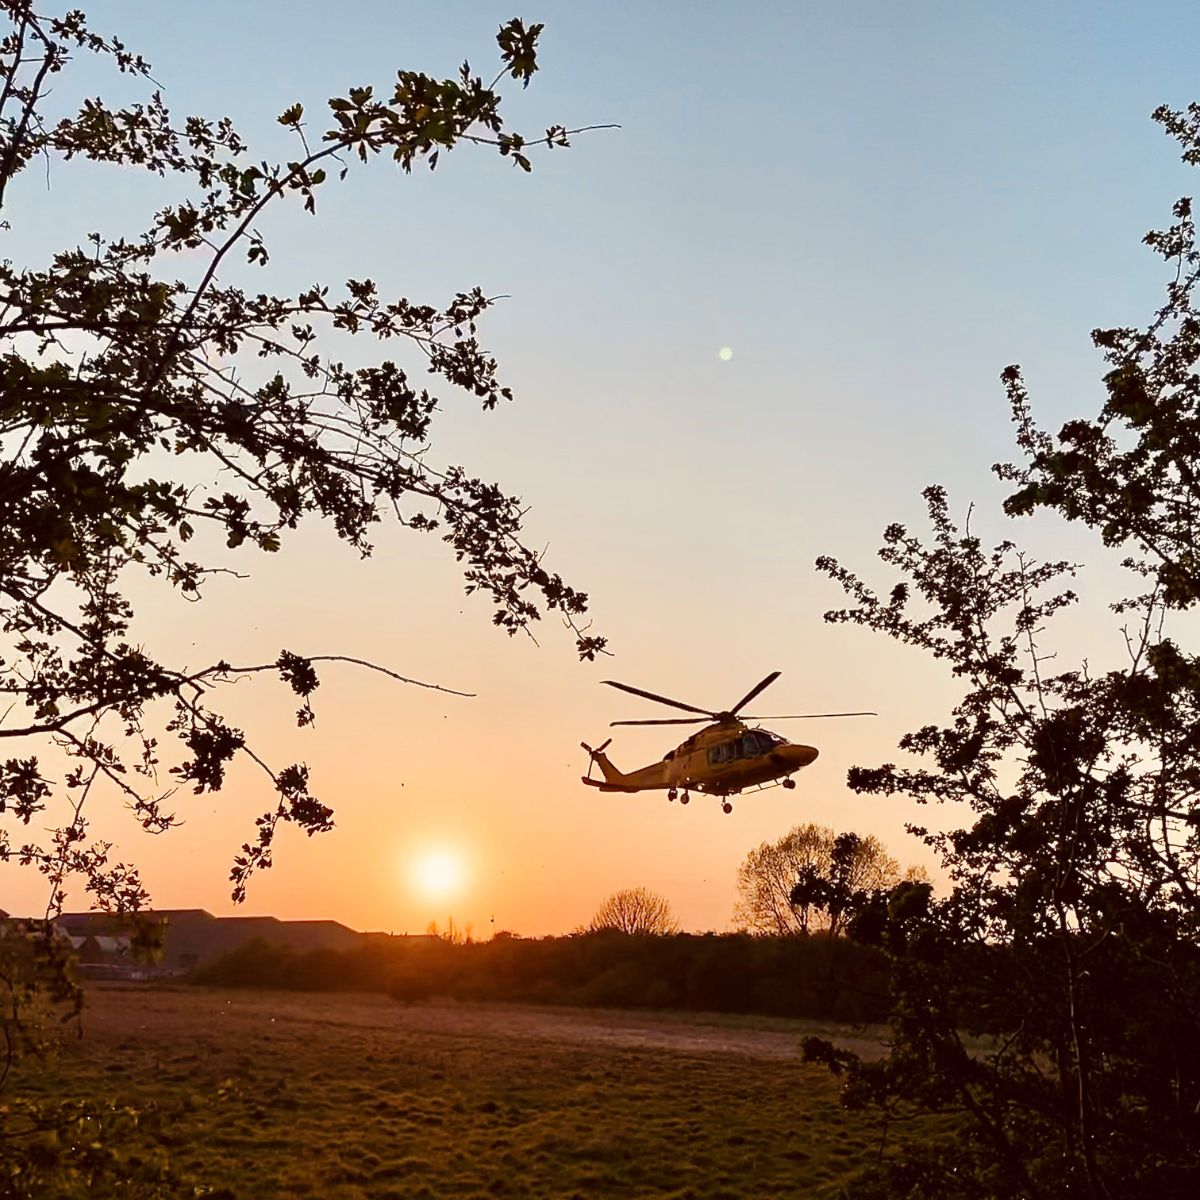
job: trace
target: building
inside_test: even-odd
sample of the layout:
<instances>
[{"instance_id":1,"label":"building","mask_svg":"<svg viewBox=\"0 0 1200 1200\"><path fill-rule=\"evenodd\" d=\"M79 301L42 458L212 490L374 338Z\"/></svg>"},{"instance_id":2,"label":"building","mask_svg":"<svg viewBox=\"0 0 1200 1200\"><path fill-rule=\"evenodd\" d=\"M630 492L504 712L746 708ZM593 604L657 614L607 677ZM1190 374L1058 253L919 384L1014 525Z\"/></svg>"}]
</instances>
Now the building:
<instances>
[{"instance_id":1,"label":"building","mask_svg":"<svg viewBox=\"0 0 1200 1200\"><path fill-rule=\"evenodd\" d=\"M284 921L274 917L217 917L203 909L153 910L138 914L116 915L100 912L62 913L55 925L72 939L85 974L92 977L129 978L182 974L257 938L302 953L323 949L346 950L362 944L369 936L331 920Z\"/></svg>"}]
</instances>

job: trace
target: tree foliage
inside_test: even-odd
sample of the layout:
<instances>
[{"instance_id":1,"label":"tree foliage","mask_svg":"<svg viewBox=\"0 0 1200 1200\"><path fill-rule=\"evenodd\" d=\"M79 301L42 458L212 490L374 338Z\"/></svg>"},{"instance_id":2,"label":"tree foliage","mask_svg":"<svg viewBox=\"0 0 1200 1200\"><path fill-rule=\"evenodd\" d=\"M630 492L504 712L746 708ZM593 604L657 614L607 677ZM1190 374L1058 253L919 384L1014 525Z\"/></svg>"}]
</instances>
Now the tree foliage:
<instances>
[{"instance_id":1,"label":"tree foliage","mask_svg":"<svg viewBox=\"0 0 1200 1200\"><path fill-rule=\"evenodd\" d=\"M616 931L630 935L664 935L677 932L679 927L667 900L646 888L640 886L616 891L599 906L586 927L589 932Z\"/></svg>"},{"instance_id":2,"label":"tree foliage","mask_svg":"<svg viewBox=\"0 0 1200 1200\"><path fill-rule=\"evenodd\" d=\"M413 685L420 682L374 664L305 648L270 650L254 662L233 662L216 646L199 666L159 660L143 647L136 606L169 592L198 601L213 574L244 574L255 552L276 553L305 520L325 525L359 555L369 555L384 521L441 539L462 568L466 589L490 599L494 623L509 634L527 631L548 612L564 620L585 659L604 649L586 623L587 598L546 567L523 540L520 500L461 465L436 463L431 438L444 395L467 396L487 411L513 398L477 328L494 301L474 286L434 303L400 295L362 274L283 291L274 286L270 219L291 205L315 216L321 196L384 155L407 173L462 145L490 149L528 173L534 150L567 147L572 132L559 124L528 137L507 128L500 114L501 84L531 82L541 27L512 19L498 32L499 65L489 83L465 62L450 80L404 69L387 88L356 84L311 116L296 102L278 116L284 157L254 155L228 118L172 114L145 60L118 38L96 33L80 11L44 11L29 0L0 0L0 235L9 240L0 265L0 736L12 748L0 757L0 861L36 868L50 891L41 939L8 937L0 948L3 1032L11 1054L39 1032L33 998L76 1008L79 997L49 924L76 880L103 909L136 911L147 898L135 866L110 860L111 846L89 835L90 814L100 796L119 798L144 830L160 834L176 824L176 792L219 792L235 759L261 768L270 800L231 864L232 897L241 901L253 871L270 867L276 828L290 822L310 835L331 829L334 810L312 792L307 764L271 765L219 710L221 688L252 673L274 674L296 698L298 726L311 725L320 663L347 660ZM166 1186L149 1167L139 1175L110 1141L128 1133L118 1115L78 1105L56 1111L30 1103L0 1109L0 1151L63 1135L63 1162L11 1157L13 1194L94 1194L93 1186ZM157 211L141 224L89 234L40 262L30 259L14 199L21 187L77 190L81 214L102 173L121 171L125 188L139 174ZM141 100L114 107L95 94L70 99L83 61L110 67L123 95L140 86Z\"/></svg>"},{"instance_id":3,"label":"tree foliage","mask_svg":"<svg viewBox=\"0 0 1200 1200\"><path fill-rule=\"evenodd\" d=\"M251 551L278 552L305 517L321 521L364 556L382 519L442 539L463 568L467 589L491 598L494 623L512 635L552 611L574 630L580 655L591 659L604 645L583 626L587 598L549 570L522 539L519 500L459 465L435 466L428 450L443 387L472 396L486 410L512 398L476 328L493 302L475 287L435 304L392 294L370 278L315 282L295 292L272 292L268 217L291 204L315 215L319 198L368 161L386 155L406 172L464 144L493 149L527 172L533 147L566 147L570 131L557 125L532 138L505 129L497 87L505 78L526 85L537 68L538 26L511 20L499 31L500 70L488 84L466 64L449 80L401 69L390 87L354 86L310 117L298 102L277 118L296 150L284 161L257 158L227 118L172 115L144 60L118 39L93 32L82 13L45 14L25 0L3 0L7 29L0 41L0 206L45 163L54 187L70 187L77 160L159 176L175 191L146 227L94 233L43 262L22 262L14 241L0 269L0 731L14 752L0 763L0 857L36 865L49 879L55 911L69 876L81 875L97 904L135 908L145 897L135 868L109 863L107 845L88 845L87 799L95 787L116 790L145 830L162 832L175 822L170 799L177 788L215 793L235 757L261 766L274 797L232 864L233 897L241 899L252 871L269 866L276 827L288 821L312 835L332 827L333 811L312 793L307 765L270 766L254 750L249 736L223 719L215 698L222 685L252 672L274 673L299 700L298 725L311 724L321 655L285 650L260 662L233 663L217 652L199 668L157 661L139 644L132 594L149 595L138 575L195 600L212 574L244 568ZM86 56L146 85L143 101L116 108L93 96L65 109L73 64ZM46 841L32 833L55 801L67 807ZM159 744L163 731L180 744L174 756ZM352 369L342 359L350 351L370 364Z\"/></svg>"},{"instance_id":4,"label":"tree foliage","mask_svg":"<svg viewBox=\"0 0 1200 1200\"><path fill-rule=\"evenodd\" d=\"M841 896L890 886L899 879L899 866L875 837L852 834L836 835L832 828L808 823L795 826L774 842L765 842L749 852L738 870L735 921L743 927L758 934L802 934L822 928L835 935L841 932L846 905Z\"/></svg>"},{"instance_id":5,"label":"tree foliage","mask_svg":"<svg viewBox=\"0 0 1200 1200\"><path fill-rule=\"evenodd\" d=\"M898 867L894 861L870 844L874 839L866 839L852 831L835 836L830 850L828 864L824 872L811 864L801 869L788 897L791 908L802 915L805 933L815 913L820 915L831 935L836 936L842 932L847 916L863 903L868 893L886 886L898 877Z\"/></svg>"},{"instance_id":6,"label":"tree foliage","mask_svg":"<svg viewBox=\"0 0 1200 1200\"><path fill-rule=\"evenodd\" d=\"M1107 359L1104 402L1096 419L1071 420L1054 436L1037 426L1018 368L1003 372L1024 463L996 468L1015 488L1005 507L1014 516L1046 508L1087 526L1122 557L1132 584L1112 601L1115 645L1073 668L1055 659L1049 629L1076 605L1075 565L1036 561L1008 540L991 549L953 518L941 488L925 491L932 536L926 542L898 524L887 528L880 556L901 578L882 594L830 558L819 565L845 588L851 605L827 617L876 629L945 663L964 690L947 723L925 725L900 741L906 762L851 770L849 782L860 793L948 806L951 829L911 828L939 851L953 887L944 899L911 882L868 899L851 922L854 935L890 955L894 997L892 1053L873 1065L814 1042L809 1053L849 1072L848 1102L878 1103L890 1112L955 1111L976 1128L969 1155L947 1156L939 1146L881 1168L868 1195L1043 1197L1193 1196L1200 1183L1200 661L1189 643L1189 613L1200 599L1198 452L1200 448L1200 324L1193 307L1200 264L1189 200L1179 201L1172 227L1145 239L1174 268L1165 303L1145 329L1099 329L1092 337ZM1155 116L1183 145L1185 162L1200 163L1200 106ZM986 1036L983 1054L967 1041L971 1033Z\"/></svg>"},{"instance_id":7,"label":"tree foliage","mask_svg":"<svg viewBox=\"0 0 1200 1200\"><path fill-rule=\"evenodd\" d=\"M857 1022L881 1021L887 1010L886 968L883 954L847 939L818 935L810 938L677 933L660 936L620 936L606 930L530 939L502 933L486 941L453 941L443 938L367 936L357 947L301 953L261 940L250 941L196 968L190 979L205 985L321 991L381 992L407 1003L449 998L467 1001L536 1003L733 1012Z\"/></svg>"}]
</instances>

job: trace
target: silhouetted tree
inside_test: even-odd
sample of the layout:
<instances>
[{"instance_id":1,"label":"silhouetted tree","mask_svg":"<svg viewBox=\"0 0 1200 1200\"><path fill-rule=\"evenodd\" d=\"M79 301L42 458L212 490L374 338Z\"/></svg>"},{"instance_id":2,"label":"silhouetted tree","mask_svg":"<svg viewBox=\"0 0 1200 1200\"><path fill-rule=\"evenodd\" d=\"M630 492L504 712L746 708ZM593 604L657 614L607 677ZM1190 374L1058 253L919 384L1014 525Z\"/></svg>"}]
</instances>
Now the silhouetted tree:
<instances>
[{"instance_id":1,"label":"silhouetted tree","mask_svg":"<svg viewBox=\"0 0 1200 1200\"><path fill-rule=\"evenodd\" d=\"M451 915L447 919L445 927L440 927L436 920L430 921L425 930L426 935L438 938L449 944L456 945L467 944L473 942L473 926L469 923L461 927Z\"/></svg>"},{"instance_id":2,"label":"silhouetted tree","mask_svg":"<svg viewBox=\"0 0 1200 1200\"><path fill-rule=\"evenodd\" d=\"M813 865L804 865L789 895L789 904L802 917L804 932L808 929L811 911L823 914L830 935L836 936L842 932L845 919L865 902L871 891L888 886L898 878L898 867L893 859L881 863L866 839L855 833L842 833L834 838L830 849L828 866L823 872Z\"/></svg>"},{"instance_id":3,"label":"silhouetted tree","mask_svg":"<svg viewBox=\"0 0 1200 1200\"><path fill-rule=\"evenodd\" d=\"M641 886L615 892L600 905L586 927L588 932L613 930L632 935L663 935L677 932L678 926L667 900Z\"/></svg>"},{"instance_id":4,"label":"silhouetted tree","mask_svg":"<svg viewBox=\"0 0 1200 1200\"><path fill-rule=\"evenodd\" d=\"M827 617L876 629L944 661L965 689L948 722L922 726L900 743L925 764L852 769L849 784L860 793L944 804L966 819L948 832L911 828L939 851L954 886L939 899L926 884L909 882L871 899L851 921L852 933L889 954L894 1002L890 1057L870 1065L815 1042L809 1052L851 1072L846 1099L904 1112L954 1110L975 1126L975 1135L902 1152L857 1195L951 1197L1191 1197L1200 1190L1200 671L1191 616L1200 598L1200 375L1200 319L1194 305L1200 262L1189 200L1179 201L1172 227L1145 239L1173 267L1165 303L1145 329L1100 329L1092 337L1107 359L1106 396L1097 418L1068 421L1055 437L1036 426L1018 369L1003 372L1025 462L997 470L1017 488L1005 506L1015 516L1046 507L1095 530L1130 572L1126 594L1112 597L1123 664L1103 649L1076 669L1059 663L1047 644L1047 626L1076 603L1073 564L1036 561L1006 540L989 551L972 531L956 524L940 487L925 491L932 536L927 543L898 524L887 528L881 555L901 578L883 595L829 558L819 564L848 592L852 606ZM1160 109L1155 117L1181 142L1185 161L1200 164L1200 105L1183 112ZM989 1035L986 1053L966 1042L969 1031Z\"/></svg>"},{"instance_id":5,"label":"silhouetted tree","mask_svg":"<svg viewBox=\"0 0 1200 1200\"><path fill-rule=\"evenodd\" d=\"M774 842L765 842L749 853L738 870L735 921L756 934L805 933L817 928L829 928L835 933L839 931L842 908L835 913L829 908L831 872L835 869L834 853L838 840L833 829L811 823L796 826ZM856 890L867 890L889 886L899 878L899 867L874 836L848 835L855 840L842 846L836 866L842 886Z\"/></svg>"},{"instance_id":6,"label":"silhouetted tree","mask_svg":"<svg viewBox=\"0 0 1200 1200\"><path fill-rule=\"evenodd\" d=\"M585 625L586 597L565 584L522 539L523 505L501 488L458 465L437 465L430 446L443 385L491 409L512 397L476 330L493 301L473 287L438 305L402 297L362 275L282 292L273 288L268 221L275 211L295 204L314 215L320 197L370 160L385 155L407 172L462 144L487 147L529 172L532 147L566 147L570 131L558 124L530 139L506 129L499 112L501 80L527 85L536 70L540 26L509 20L498 32L499 68L489 84L465 63L450 80L402 69L387 89L353 86L314 118L297 102L277 117L294 149L279 162L254 155L228 119L171 115L146 62L120 39L93 33L81 11L44 11L27 0L0 0L0 207L11 242L0 268L0 734L13 751L0 762L0 859L35 866L48 880L48 916L60 912L69 878L79 876L96 904L115 910L136 910L147 898L135 867L109 861L109 846L89 841L89 806L103 789L123 800L143 829L161 833L176 823L169 801L177 788L216 793L237 756L261 767L271 799L231 865L232 896L241 901L252 872L269 866L277 825L290 821L311 835L332 828L333 811L310 791L307 765L270 766L214 703L222 686L252 673L274 673L299 699L298 726L311 724L320 663L355 660L271 648L258 662L232 662L218 645L200 665L159 661L142 648L132 596L153 597L156 585L198 600L213 573L245 570L251 551L277 552L304 517L319 519L365 557L381 519L443 539L464 570L466 589L491 598L494 623L512 635L553 611L573 630L580 656L591 659L604 645ZM78 159L81 213L105 171L145 172L154 216L143 226L91 234L41 262L29 258L9 200L21 184L72 188ZM93 95L72 102L72 87L92 87L103 62L146 94L122 108ZM384 343L402 348L410 366L385 355ZM74 83L80 57L97 65ZM162 749L163 732L179 743L173 753ZM417 680L362 662L410 685ZM412 362L434 378L422 385Z\"/></svg>"},{"instance_id":7,"label":"silhouetted tree","mask_svg":"<svg viewBox=\"0 0 1200 1200\"><path fill-rule=\"evenodd\" d=\"M100 904L135 908L145 897L135 869L107 862L106 847L88 847L87 800L96 787L115 789L147 830L162 831L175 822L166 802L176 787L216 792L232 759L243 755L263 769L275 798L233 864L235 900L256 868L268 865L276 826L291 821L311 834L331 828L333 811L310 793L307 766L270 767L213 704L220 686L251 672L274 672L299 698L298 725L310 724L318 664L338 657L274 651L259 663L232 663L216 649L208 666L156 662L138 642L130 587L139 574L195 600L212 573L246 568L249 551L277 552L304 516L316 516L365 556L375 527L389 513L405 528L440 536L463 565L467 589L492 597L495 624L514 634L551 609L575 629L580 655L592 658L604 643L578 626L587 602L522 543L519 501L459 466L436 467L427 451L439 399L397 362L381 356L354 370L342 365L348 339L401 346L439 382L475 397L487 410L511 398L475 329L492 302L475 288L440 306L388 295L366 277L272 293L267 219L291 203L315 214L318 197L370 159L385 155L408 171L463 143L490 147L528 171L530 147L568 145L568 131L558 125L529 140L503 129L496 86L505 76L526 86L537 68L538 26L511 20L499 31L500 70L490 85L464 67L447 81L404 69L384 93L363 85L329 101L325 117L308 118L298 102L278 117L296 147L291 162L259 161L227 120L171 115L143 59L118 40L93 33L79 12L48 16L24 0L6 0L0 54L0 208L33 163L46 163L56 187L71 186L73 159L160 176L175 190L146 227L93 235L42 263L7 259L0 268L0 682L7 710L0 737L21 750L0 765L0 812L24 828L61 796L69 814L47 841L1 834L0 858L18 854L48 875L55 910L68 875L79 872ZM145 101L114 109L95 97L68 108L75 57L107 61L151 90ZM166 790L152 784L164 754L149 719L166 711L165 729L181 743ZM50 745L68 762L60 777L43 756Z\"/></svg>"}]
</instances>

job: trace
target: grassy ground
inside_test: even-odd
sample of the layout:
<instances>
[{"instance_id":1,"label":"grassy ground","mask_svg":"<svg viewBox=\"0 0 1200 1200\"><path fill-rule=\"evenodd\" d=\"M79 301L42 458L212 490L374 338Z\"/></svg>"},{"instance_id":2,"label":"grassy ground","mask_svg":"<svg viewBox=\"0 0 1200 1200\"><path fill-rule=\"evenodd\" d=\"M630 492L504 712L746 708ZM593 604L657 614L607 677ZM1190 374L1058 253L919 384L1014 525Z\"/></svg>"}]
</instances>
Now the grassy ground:
<instances>
[{"instance_id":1,"label":"grassy ground","mask_svg":"<svg viewBox=\"0 0 1200 1200\"><path fill-rule=\"evenodd\" d=\"M26 1095L88 1095L118 1104L158 1104L168 1115L154 1139L165 1146L174 1165L221 1196L337 1200L528 1197L652 1197L706 1200L834 1195L878 1150L878 1132L867 1119L841 1111L835 1081L792 1055L807 1025L485 1006L399 1005L384 998L235 991L106 987L91 994L85 1036L48 1065L24 1068L16 1087Z\"/></svg>"}]
</instances>

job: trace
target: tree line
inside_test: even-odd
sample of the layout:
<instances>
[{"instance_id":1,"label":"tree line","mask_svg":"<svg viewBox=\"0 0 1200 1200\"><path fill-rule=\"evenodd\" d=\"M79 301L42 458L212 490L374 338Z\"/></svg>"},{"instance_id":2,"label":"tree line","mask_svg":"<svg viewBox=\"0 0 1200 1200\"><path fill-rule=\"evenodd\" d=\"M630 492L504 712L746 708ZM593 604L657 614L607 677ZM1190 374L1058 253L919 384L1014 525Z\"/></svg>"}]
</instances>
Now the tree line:
<instances>
[{"instance_id":1,"label":"tree line","mask_svg":"<svg viewBox=\"0 0 1200 1200\"><path fill-rule=\"evenodd\" d=\"M384 993L406 1003L439 999L748 1013L863 1023L883 1021L888 1009L884 955L825 933L804 938L755 936L747 934L627 933L610 928L555 937L523 938L505 932L480 942L431 937L381 937L355 949L298 952L264 941L250 942L193 972L190 978L198 984L292 989L304 991L359 991Z\"/></svg>"},{"instance_id":2,"label":"tree line","mask_svg":"<svg viewBox=\"0 0 1200 1200\"><path fill-rule=\"evenodd\" d=\"M257 939L192 972L192 981L211 985L384 992L402 1000L458 999L723 1011L861 1022L880 1021L888 1010L882 954L843 938L847 916L862 900L899 880L899 868L877 840L808 823L750 852L739 870L737 915L747 920L734 934L683 934L668 900L645 887L622 888L602 901L586 924L564 937L522 938L505 930L480 943L451 923L425 938L376 938L358 949L301 953Z\"/></svg>"}]
</instances>

